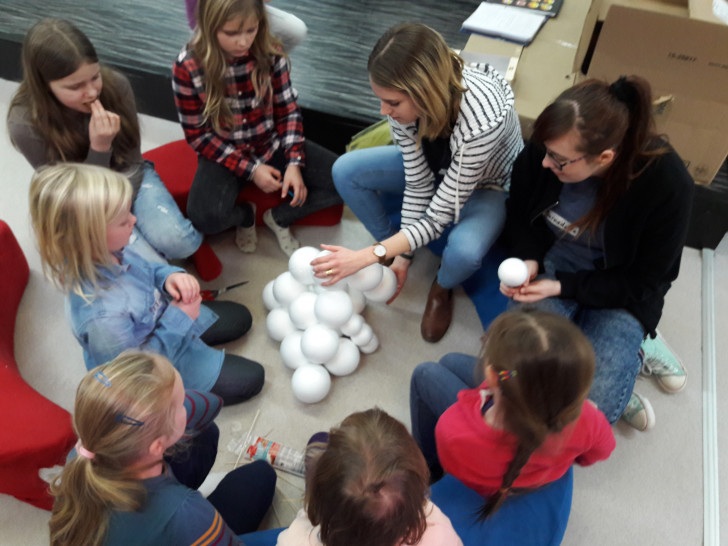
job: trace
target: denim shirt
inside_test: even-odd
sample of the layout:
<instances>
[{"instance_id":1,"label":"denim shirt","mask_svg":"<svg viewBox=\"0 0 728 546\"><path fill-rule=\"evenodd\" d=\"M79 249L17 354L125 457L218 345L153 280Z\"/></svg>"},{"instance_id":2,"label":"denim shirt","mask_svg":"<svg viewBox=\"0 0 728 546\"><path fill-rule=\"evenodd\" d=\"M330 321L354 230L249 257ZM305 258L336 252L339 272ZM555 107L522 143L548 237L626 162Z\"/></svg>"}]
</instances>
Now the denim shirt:
<instances>
[{"instance_id":1,"label":"denim shirt","mask_svg":"<svg viewBox=\"0 0 728 546\"><path fill-rule=\"evenodd\" d=\"M217 320L217 315L205 306L201 306L199 317L194 321L180 309L169 304L171 299L164 289L164 282L170 274L185 271L173 266L148 262L127 247L117 255L121 263L99 269L102 277L99 291L89 303L76 293L70 293L66 300L66 312L74 335L83 348L85 363L88 369L108 362L127 349L146 350L166 356L179 372L186 389L209 391L217 380L225 354L206 345L199 336ZM92 292L92 286L87 286L84 291Z\"/></svg>"}]
</instances>

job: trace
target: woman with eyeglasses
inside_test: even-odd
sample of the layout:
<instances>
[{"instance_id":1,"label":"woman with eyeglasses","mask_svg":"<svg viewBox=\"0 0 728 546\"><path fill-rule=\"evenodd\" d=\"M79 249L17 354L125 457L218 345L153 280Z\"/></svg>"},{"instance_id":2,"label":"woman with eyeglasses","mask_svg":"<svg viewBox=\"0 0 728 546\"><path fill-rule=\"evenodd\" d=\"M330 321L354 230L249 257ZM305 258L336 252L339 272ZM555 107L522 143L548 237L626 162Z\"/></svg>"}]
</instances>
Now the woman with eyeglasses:
<instances>
[{"instance_id":1,"label":"woman with eyeglasses","mask_svg":"<svg viewBox=\"0 0 728 546\"><path fill-rule=\"evenodd\" d=\"M501 286L501 292L519 303L536 303L576 321L593 344L596 354L596 376L589 396L613 424L622 415L634 427L643 430L654 424L654 414L647 400L631 392L643 362L638 353L646 336L655 337L667 290L678 274L682 249L686 239L694 185L681 159L662 136L655 134L649 83L639 76L627 76L611 84L589 79L565 91L537 117L531 140L517 158L512 176L505 231L511 255L526 260L530 279L518 287ZM676 359L657 376L660 385L673 393L685 385L685 371ZM666 350L648 339L643 347Z\"/></svg>"}]
</instances>

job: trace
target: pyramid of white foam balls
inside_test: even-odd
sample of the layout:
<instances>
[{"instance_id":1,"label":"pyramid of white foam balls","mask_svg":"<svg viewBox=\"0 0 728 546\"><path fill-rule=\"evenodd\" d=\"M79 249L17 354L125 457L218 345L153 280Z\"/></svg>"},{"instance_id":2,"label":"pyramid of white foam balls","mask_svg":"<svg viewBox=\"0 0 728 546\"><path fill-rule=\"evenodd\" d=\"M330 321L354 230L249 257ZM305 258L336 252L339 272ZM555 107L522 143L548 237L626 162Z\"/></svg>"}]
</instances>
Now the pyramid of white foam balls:
<instances>
[{"instance_id":1,"label":"pyramid of white foam balls","mask_svg":"<svg viewBox=\"0 0 728 546\"><path fill-rule=\"evenodd\" d=\"M267 284L263 291L263 301L269 312L266 322L268 334L272 339L281 342L280 351L284 365L294 371L291 382L294 395L303 403L317 403L328 394L331 384L330 374L341 376L351 374L358 367L361 353L369 354L377 350L379 342L370 325L366 323L361 314L367 302L383 302L391 298L396 289L397 280L393 270L376 263L330 286L320 286L325 280L314 276L310 262L318 257L330 253L311 247L302 247L294 252L289 260L289 269Z\"/></svg>"}]
</instances>

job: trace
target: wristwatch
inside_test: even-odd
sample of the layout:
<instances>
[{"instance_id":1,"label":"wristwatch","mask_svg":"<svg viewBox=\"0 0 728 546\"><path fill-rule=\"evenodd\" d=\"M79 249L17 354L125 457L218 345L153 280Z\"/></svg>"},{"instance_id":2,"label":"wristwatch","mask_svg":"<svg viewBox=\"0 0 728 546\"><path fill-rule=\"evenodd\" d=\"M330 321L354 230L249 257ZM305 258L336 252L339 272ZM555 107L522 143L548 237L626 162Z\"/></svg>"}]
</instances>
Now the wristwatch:
<instances>
[{"instance_id":1,"label":"wristwatch","mask_svg":"<svg viewBox=\"0 0 728 546\"><path fill-rule=\"evenodd\" d=\"M372 250L373 253L377 259L379 263L383 265L386 261L387 250L385 246L379 242L378 242L373 245Z\"/></svg>"}]
</instances>

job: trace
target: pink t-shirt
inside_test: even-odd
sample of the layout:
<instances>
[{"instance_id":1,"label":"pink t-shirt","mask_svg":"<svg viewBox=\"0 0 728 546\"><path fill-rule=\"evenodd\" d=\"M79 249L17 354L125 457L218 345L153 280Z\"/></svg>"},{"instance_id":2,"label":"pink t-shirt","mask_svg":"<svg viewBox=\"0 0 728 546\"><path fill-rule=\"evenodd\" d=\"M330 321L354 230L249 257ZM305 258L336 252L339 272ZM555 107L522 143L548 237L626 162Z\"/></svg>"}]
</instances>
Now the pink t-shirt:
<instances>
[{"instance_id":1,"label":"pink t-shirt","mask_svg":"<svg viewBox=\"0 0 728 546\"><path fill-rule=\"evenodd\" d=\"M479 388L464 390L458 394L458 400L440 418L436 427L436 440L438 456L443 469L486 498L497 491L516 450L517 438L512 433L492 427L485 422L482 413L482 408L488 394L487 384L483 383ZM535 488L559 479L574 462L586 466L609 457L615 446L615 440L610 426L603 413L589 402L584 401L580 417L559 433L548 436L544 442L531 456L512 486L518 488Z\"/></svg>"},{"instance_id":2,"label":"pink t-shirt","mask_svg":"<svg viewBox=\"0 0 728 546\"><path fill-rule=\"evenodd\" d=\"M415 546L462 546L462 542L454 530L450 521L432 502L428 501L426 506L427 520L427 528L422 538ZM277 546L323 546L319 538L320 525L315 527L310 523L305 510L301 509L298 513L296 519L291 523L290 527L279 534L277 541Z\"/></svg>"}]
</instances>

